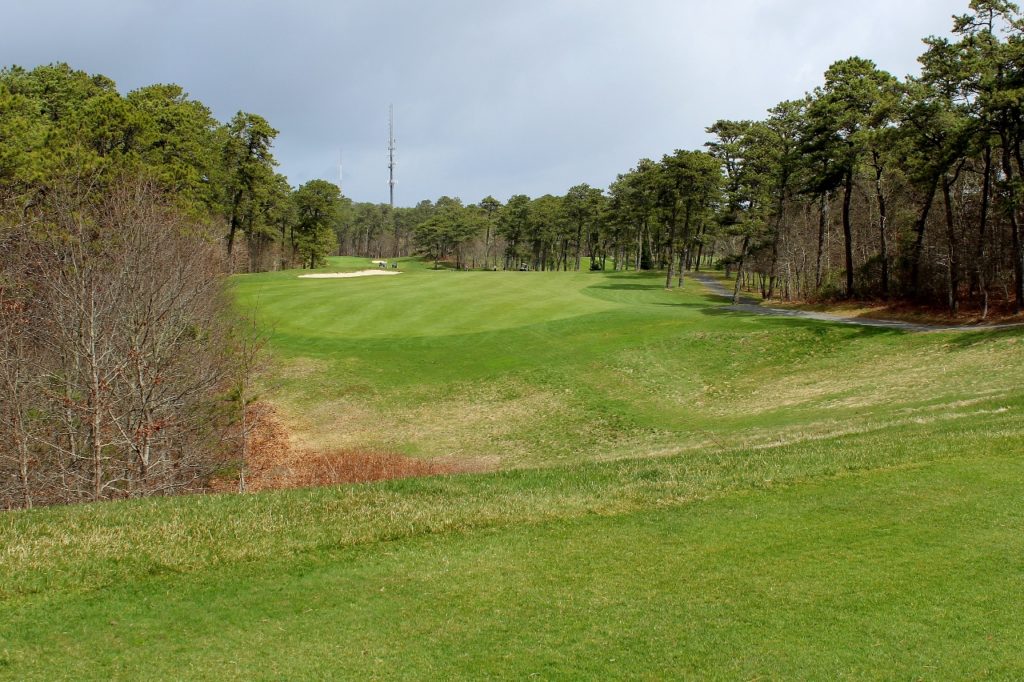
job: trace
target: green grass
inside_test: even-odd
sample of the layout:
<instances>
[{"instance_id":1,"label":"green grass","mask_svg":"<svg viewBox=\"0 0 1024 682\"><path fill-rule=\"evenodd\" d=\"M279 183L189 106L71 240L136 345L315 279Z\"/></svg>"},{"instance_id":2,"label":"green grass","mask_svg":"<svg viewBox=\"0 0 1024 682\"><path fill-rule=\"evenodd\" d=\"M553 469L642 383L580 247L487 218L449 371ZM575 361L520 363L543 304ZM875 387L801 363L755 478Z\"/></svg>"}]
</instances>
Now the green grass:
<instances>
[{"instance_id":1,"label":"green grass","mask_svg":"<svg viewBox=\"0 0 1024 682\"><path fill-rule=\"evenodd\" d=\"M431 271L413 260L399 277L310 281L297 279L294 272L242 277L235 284L239 301L273 330L270 345L277 366L266 387L302 440L314 446L388 450L416 456L480 459L508 468L663 454L713 446L753 446L908 422L969 408L962 402L1015 394L1024 379L1024 350L1020 332L910 335L898 331L729 314L694 281L683 291L665 292L660 274L475 272ZM352 259L341 259L331 267L359 269Z\"/></svg>"},{"instance_id":2,"label":"green grass","mask_svg":"<svg viewBox=\"0 0 1024 682\"><path fill-rule=\"evenodd\" d=\"M400 277L310 281L282 273L237 278L235 288L241 306L253 306L271 333L272 366L262 390L282 407L302 439L319 446L384 447L422 457L489 458L497 472L244 496L206 496L36 510L0 515L0 679L636 678L800 679L1018 679L1024 676L1024 629L1019 614L1024 586L1024 452L1024 332L912 334L723 313L697 289L665 293L656 277L632 274L436 272L409 261ZM332 269L360 269L363 263L342 259Z\"/></svg>"}]
</instances>

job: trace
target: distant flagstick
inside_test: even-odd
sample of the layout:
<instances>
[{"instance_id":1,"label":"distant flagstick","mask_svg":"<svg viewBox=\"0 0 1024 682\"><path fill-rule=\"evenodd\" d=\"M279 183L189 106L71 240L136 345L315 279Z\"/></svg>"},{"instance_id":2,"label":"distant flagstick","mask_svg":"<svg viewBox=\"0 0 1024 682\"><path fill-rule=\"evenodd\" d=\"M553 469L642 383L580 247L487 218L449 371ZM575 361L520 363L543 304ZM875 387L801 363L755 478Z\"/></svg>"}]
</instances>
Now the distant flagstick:
<instances>
[{"instance_id":1,"label":"distant flagstick","mask_svg":"<svg viewBox=\"0 0 1024 682\"><path fill-rule=\"evenodd\" d=\"M388 146L389 158L389 162L388 166L389 172L389 185L390 207L394 209L394 195L395 181L394 177L395 163L395 151L396 147L394 135L394 128L393 105L389 105L389 142Z\"/></svg>"}]
</instances>

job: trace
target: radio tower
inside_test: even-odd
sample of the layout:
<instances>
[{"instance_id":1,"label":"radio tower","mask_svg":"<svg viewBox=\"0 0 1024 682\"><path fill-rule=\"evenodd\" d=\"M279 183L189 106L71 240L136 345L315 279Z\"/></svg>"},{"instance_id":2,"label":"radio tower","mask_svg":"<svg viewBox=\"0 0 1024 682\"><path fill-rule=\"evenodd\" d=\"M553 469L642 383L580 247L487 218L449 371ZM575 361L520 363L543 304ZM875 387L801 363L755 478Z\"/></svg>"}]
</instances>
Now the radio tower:
<instances>
[{"instance_id":1,"label":"radio tower","mask_svg":"<svg viewBox=\"0 0 1024 682\"><path fill-rule=\"evenodd\" d=\"M395 181L394 177L395 161L395 150L396 148L394 134L393 105L389 105L389 146L388 144L389 160L388 166L389 172L389 184L390 206L393 210L394 206L394 195Z\"/></svg>"},{"instance_id":2,"label":"radio tower","mask_svg":"<svg viewBox=\"0 0 1024 682\"><path fill-rule=\"evenodd\" d=\"M342 150L339 150L338 173L338 181L339 194L343 194L343 154Z\"/></svg>"}]
</instances>

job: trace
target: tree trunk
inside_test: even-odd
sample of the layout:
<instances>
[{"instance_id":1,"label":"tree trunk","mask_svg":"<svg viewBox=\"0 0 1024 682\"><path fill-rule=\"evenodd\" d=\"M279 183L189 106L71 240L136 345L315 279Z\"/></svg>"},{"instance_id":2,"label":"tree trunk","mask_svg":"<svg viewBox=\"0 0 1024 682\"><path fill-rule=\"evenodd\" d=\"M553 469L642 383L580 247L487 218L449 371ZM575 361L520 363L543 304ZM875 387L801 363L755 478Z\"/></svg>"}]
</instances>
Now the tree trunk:
<instances>
[{"instance_id":1,"label":"tree trunk","mask_svg":"<svg viewBox=\"0 0 1024 682\"><path fill-rule=\"evenodd\" d=\"M842 218L844 236L846 277L846 298L851 299L855 297L854 271L851 216L851 203L853 188L853 168L847 171L845 178Z\"/></svg>"},{"instance_id":2,"label":"tree trunk","mask_svg":"<svg viewBox=\"0 0 1024 682\"><path fill-rule=\"evenodd\" d=\"M939 177L935 176L932 180L925 197L925 202L913 228L916 234L911 260L911 296L917 300L920 296L920 272L924 238L927 222L939 182Z\"/></svg>"},{"instance_id":3,"label":"tree trunk","mask_svg":"<svg viewBox=\"0 0 1024 682\"><path fill-rule=\"evenodd\" d=\"M239 493L246 493L246 470L248 458L248 438L247 403L245 389L244 386L241 391L240 402L241 409L240 420L241 425L240 442L239 483Z\"/></svg>"},{"instance_id":4,"label":"tree trunk","mask_svg":"<svg viewBox=\"0 0 1024 682\"><path fill-rule=\"evenodd\" d=\"M702 220L697 233L697 251L694 269L696 272L700 272L702 265L704 245L704 234L706 230L703 220Z\"/></svg>"},{"instance_id":5,"label":"tree trunk","mask_svg":"<svg viewBox=\"0 0 1024 682\"><path fill-rule=\"evenodd\" d=\"M876 169L875 186L876 197L879 213L879 226L882 294L884 299L888 300L890 293L890 283L889 260L887 238L887 207L882 185L882 167L876 160L875 169ZM879 153L875 152L876 159Z\"/></svg>"},{"instance_id":6,"label":"tree trunk","mask_svg":"<svg viewBox=\"0 0 1024 682\"><path fill-rule=\"evenodd\" d=\"M816 291L820 290L822 284L823 262L825 247L825 242L829 220L829 208L830 204L828 194L824 192L820 198L819 223L817 253L815 280L815 287Z\"/></svg>"},{"instance_id":7,"label":"tree trunk","mask_svg":"<svg viewBox=\"0 0 1024 682\"><path fill-rule=\"evenodd\" d=\"M242 197L242 192L239 188L234 194L232 204L232 209L229 227L229 232L227 240L227 252L229 264L229 268L232 268L232 255L234 242L237 231L241 224L240 208Z\"/></svg>"},{"instance_id":8,"label":"tree trunk","mask_svg":"<svg viewBox=\"0 0 1024 682\"><path fill-rule=\"evenodd\" d=\"M654 255L655 253L653 245L653 236L649 227L645 224L646 242L648 257L648 268L654 267Z\"/></svg>"},{"instance_id":9,"label":"tree trunk","mask_svg":"<svg viewBox=\"0 0 1024 682\"><path fill-rule=\"evenodd\" d=\"M1015 181L1013 174L1013 166L1010 156L1010 150L1006 133L1001 133L1001 139L1003 146L1003 166L1009 198L1009 212L1014 271L1015 312L1020 313L1024 307L1024 251L1020 231ZM1021 163L1019 141L1015 146L1015 151L1019 164Z\"/></svg>"},{"instance_id":10,"label":"tree trunk","mask_svg":"<svg viewBox=\"0 0 1024 682\"><path fill-rule=\"evenodd\" d=\"M671 289L674 275L675 261L675 252L677 210L674 206L669 219L667 249L667 271L665 289Z\"/></svg>"},{"instance_id":11,"label":"tree trunk","mask_svg":"<svg viewBox=\"0 0 1024 682\"><path fill-rule=\"evenodd\" d=\"M776 223L772 243L771 258L768 284L768 288L764 298L769 300L773 297L776 279L779 247L783 222L783 213L785 205L784 195L781 195L779 201L777 210Z\"/></svg>"},{"instance_id":12,"label":"tree trunk","mask_svg":"<svg viewBox=\"0 0 1024 682\"><path fill-rule=\"evenodd\" d=\"M583 234L583 222L578 223L575 248L574 270L579 271L581 267L581 258Z\"/></svg>"},{"instance_id":13,"label":"tree trunk","mask_svg":"<svg viewBox=\"0 0 1024 682\"><path fill-rule=\"evenodd\" d=\"M979 237L976 255L976 265L975 270L978 290L981 296L982 302L981 318L986 320L988 311L988 286L986 274L986 248L988 215L991 193L992 155L991 145L986 144L984 150L984 173L979 221Z\"/></svg>"},{"instance_id":14,"label":"tree trunk","mask_svg":"<svg viewBox=\"0 0 1024 682\"><path fill-rule=\"evenodd\" d=\"M737 268L736 279L732 301L733 306L734 305L738 304L740 299L740 287L744 272L743 268L750 239L749 235L745 235L743 241L739 258L737 264Z\"/></svg>"},{"instance_id":15,"label":"tree trunk","mask_svg":"<svg viewBox=\"0 0 1024 682\"><path fill-rule=\"evenodd\" d=\"M88 398L89 422L89 435L88 440L92 465L92 492L94 500L100 500L103 492L103 448L101 407L102 401L102 390L99 363L99 352L97 344L95 293L90 282L90 290L88 294L88 318L87 323L88 331L86 352L89 369L89 394Z\"/></svg>"},{"instance_id":16,"label":"tree trunk","mask_svg":"<svg viewBox=\"0 0 1024 682\"><path fill-rule=\"evenodd\" d=\"M25 509L32 508L31 484L30 479L30 457L24 419L22 402L19 395L11 407L14 414L13 433L18 456L18 475L22 493L22 503ZM14 391L20 391L20 387L14 387Z\"/></svg>"},{"instance_id":17,"label":"tree trunk","mask_svg":"<svg viewBox=\"0 0 1024 682\"><path fill-rule=\"evenodd\" d=\"M951 314L955 315L958 311L959 268L958 255L951 191L951 183L948 174L944 174L942 180L942 188L945 207L945 214L947 231L948 253L949 260L948 265L947 290L948 307Z\"/></svg>"},{"instance_id":18,"label":"tree trunk","mask_svg":"<svg viewBox=\"0 0 1024 682\"><path fill-rule=\"evenodd\" d=\"M635 244L630 244L630 248L635 248L635 253L631 259L630 257L630 264L634 271L639 272L641 267L642 253L643 249L642 245L643 241L643 229L642 225L637 227Z\"/></svg>"}]
</instances>

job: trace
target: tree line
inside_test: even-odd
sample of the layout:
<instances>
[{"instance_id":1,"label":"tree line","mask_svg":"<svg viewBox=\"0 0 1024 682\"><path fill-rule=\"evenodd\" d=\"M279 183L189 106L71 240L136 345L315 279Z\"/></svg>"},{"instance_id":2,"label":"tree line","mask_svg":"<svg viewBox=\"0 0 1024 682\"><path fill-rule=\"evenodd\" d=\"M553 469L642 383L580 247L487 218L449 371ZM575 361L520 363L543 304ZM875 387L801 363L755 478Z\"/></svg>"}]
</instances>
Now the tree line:
<instances>
[{"instance_id":1,"label":"tree line","mask_svg":"<svg viewBox=\"0 0 1024 682\"><path fill-rule=\"evenodd\" d=\"M954 18L951 38L926 38L921 75L900 80L859 56L835 62L825 73L822 84L799 99L779 103L761 120L720 120L706 128L710 139L701 150L677 150L657 160L642 159L603 190L580 183L562 196L512 196L504 204L489 196L473 205L450 196L404 208L350 201L331 183L317 179L294 190L276 170L271 146L277 133L262 116L240 112L224 125L175 85L153 85L120 96L109 79L77 72L64 65L0 71L0 117L8 134L0 142L0 178L5 195L28 202L40 178L59 177L68 168L87 168L100 177L145 172L161 184L187 214L221 232L232 271L321 266L331 252L382 258L419 254L453 266L516 269L665 269L668 284L688 270L713 264L738 272L737 284L771 298L802 299L872 297L946 306L954 313L966 304L985 317L991 304L1019 309L1024 298L1024 252L1020 232L1021 141L1024 116L1019 103L1024 25L1017 5L999 0L972 0L968 13Z\"/></svg>"},{"instance_id":2,"label":"tree line","mask_svg":"<svg viewBox=\"0 0 1024 682\"><path fill-rule=\"evenodd\" d=\"M966 303L985 318L993 304L1019 312L1024 301L1024 248L1021 235L1024 120L1024 21L1016 4L999 0L972 0L968 13L954 18L951 38L925 38L921 75L901 80L859 56L837 61L825 72L823 83L800 99L780 102L761 120L719 120L705 129L710 138L702 150L678 150L657 160L642 159L603 190L580 184L561 196L512 196L504 205L490 197L469 206L450 196L401 209L363 203L341 222L338 239L343 252L382 257L418 253L463 267L558 269L600 268L665 270L668 287L687 270L713 264L737 272L737 286L759 291L762 296L804 300L847 297L894 299L945 307L954 314Z\"/></svg>"},{"instance_id":3,"label":"tree line","mask_svg":"<svg viewBox=\"0 0 1024 682\"><path fill-rule=\"evenodd\" d=\"M96 186L124 177L144 177L158 185L182 213L219 231L232 271L320 265L335 249L336 229L343 207L337 186L318 179L294 189L276 169L272 146L278 132L259 114L239 112L224 124L215 120L207 106L189 97L178 84L154 84L121 95L110 78L78 71L63 63L31 68L10 67L0 70L0 176L0 200L6 205L32 206L55 184L77 174Z\"/></svg>"}]
</instances>

